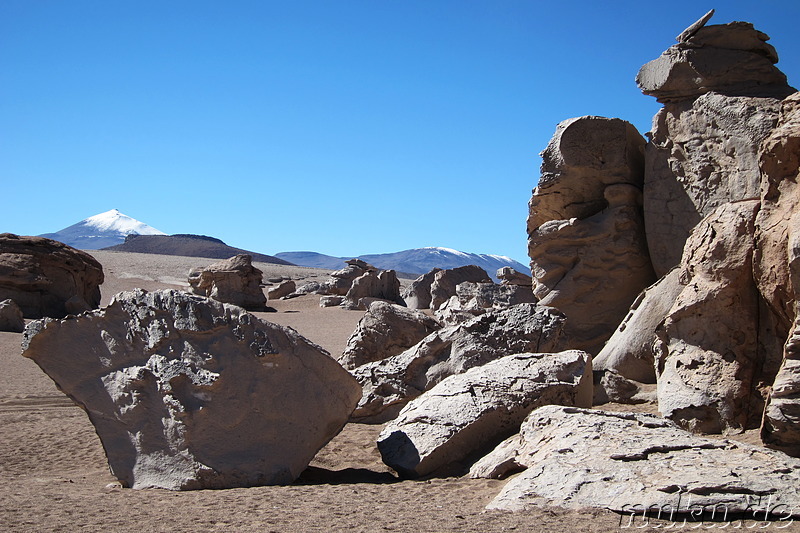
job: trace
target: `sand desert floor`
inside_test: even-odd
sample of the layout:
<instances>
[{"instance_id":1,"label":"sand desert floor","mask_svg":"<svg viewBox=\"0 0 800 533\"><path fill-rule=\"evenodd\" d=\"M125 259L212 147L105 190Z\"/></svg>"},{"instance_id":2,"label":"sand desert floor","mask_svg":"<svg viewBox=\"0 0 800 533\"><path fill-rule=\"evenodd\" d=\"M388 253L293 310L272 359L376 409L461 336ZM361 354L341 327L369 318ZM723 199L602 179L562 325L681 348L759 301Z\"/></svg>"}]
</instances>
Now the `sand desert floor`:
<instances>
[{"instance_id":1,"label":"sand desert floor","mask_svg":"<svg viewBox=\"0 0 800 533\"><path fill-rule=\"evenodd\" d=\"M0 333L0 530L5 531L227 531L246 532L341 531L359 532L390 531L408 532L493 531L553 532L570 531L604 532L638 528L642 523L629 524L626 517L605 511L580 511L545 508L516 513L485 511L485 507L506 481L443 477L411 481L398 479L381 461L374 441L382 427L351 423L319 453L301 478L292 485L199 491L131 490L109 486L115 481L108 470L101 445L85 413L71 402L33 362L20 356L21 334ZM104 306L117 291L132 289L187 288L186 275L190 267L204 266L216 260L126 253L91 252L104 266L106 281L102 288ZM308 296L295 299L269 302L276 312L256 314L264 319L292 327L336 356L341 353L363 312L318 307L318 297ZM266 278L287 275L297 280L326 279L327 271L258 263ZM726 524L672 524L651 522L650 527L678 529L715 528ZM748 523L755 529L784 527L788 524ZM800 531L793 523L784 530Z\"/></svg>"}]
</instances>

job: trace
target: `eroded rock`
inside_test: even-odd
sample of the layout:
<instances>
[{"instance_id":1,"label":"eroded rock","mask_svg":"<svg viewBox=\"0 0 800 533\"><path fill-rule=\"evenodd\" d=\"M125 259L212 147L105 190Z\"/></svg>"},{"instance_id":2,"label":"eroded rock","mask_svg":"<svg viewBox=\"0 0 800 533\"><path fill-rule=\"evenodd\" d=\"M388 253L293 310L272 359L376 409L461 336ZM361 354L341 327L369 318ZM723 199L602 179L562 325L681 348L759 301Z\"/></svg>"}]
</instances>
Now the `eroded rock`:
<instances>
[{"instance_id":1,"label":"eroded rock","mask_svg":"<svg viewBox=\"0 0 800 533\"><path fill-rule=\"evenodd\" d=\"M552 404L591 407L592 397L591 357L584 352L569 351L558 353L526 353L509 355L457 375L450 376L405 406L397 418L387 425L378 438L378 446L384 462L406 478L426 475L450 463L460 461L478 451L497 444L505 438L517 432L521 423L530 412L540 406Z\"/></svg>"},{"instance_id":2,"label":"eroded rock","mask_svg":"<svg viewBox=\"0 0 800 533\"><path fill-rule=\"evenodd\" d=\"M265 309L267 300L261 288L262 280L262 271L252 265L252 256L245 254L241 254L213 264L201 269L194 269L190 272L188 281L194 293L221 302L240 306L248 310L260 311Z\"/></svg>"},{"instance_id":3,"label":"eroded rock","mask_svg":"<svg viewBox=\"0 0 800 533\"><path fill-rule=\"evenodd\" d=\"M431 284L430 293L431 295L430 308L436 310L452 297L456 295L456 288L459 284L464 282L487 283L493 282L486 272L482 268L475 265L469 265L450 269L442 270L436 273Z\"/></svg>"},{"instance_id":4,"label":"eroded rock","mask_svg":"<svg viewBox=\"0 0 800 533\"><path fill-rule=\"evenodd\" d=\"M22 311L16 303L10 299L6 299L1 301L0 302L0 331L13 332L21 333L25 327L25 323Z\"/></svg>"},{"instance_id":5,"label":"eroded rock","mask_svg":"<svg viewBox=\"0 0 800 533\"><path fill-rule=\"evenodd\" d=\"M40 237L20 236L8 233L0 234L0 300L11 299L18 305L26 318L38 318L47 317L60 318L75 312L98 307L100 302L100 285L105 281L102 266L90 255L57 241Z\"/></svg>"},{"instance_id":6,"label":"eroded rock","mask_svg":"<svg viewBox=\"0 0 800 533\"><path fill-rule=\"evenodd\" d=\"M358 383L324 351L288 328L262 321L240 308L173 289L148 293L138 289L116 295L107 308L64 320L47 320L30 323L24 335L23 355L34 360L62 390L86 411L102 442L112 473L128 487L181 490L292 483L322 446L340 431L362 393Z\"/></svg>"}]
</instances>

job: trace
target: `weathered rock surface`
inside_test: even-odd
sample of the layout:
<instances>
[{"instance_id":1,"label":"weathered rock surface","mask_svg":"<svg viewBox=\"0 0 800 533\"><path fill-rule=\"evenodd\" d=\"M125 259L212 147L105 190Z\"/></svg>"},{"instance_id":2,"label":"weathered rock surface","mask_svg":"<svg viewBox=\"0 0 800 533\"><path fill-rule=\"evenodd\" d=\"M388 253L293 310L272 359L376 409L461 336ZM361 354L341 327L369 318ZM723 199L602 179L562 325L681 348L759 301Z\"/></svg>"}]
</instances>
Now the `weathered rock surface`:
<instances>
[{"instance_id":1,"label":"weathered rock surface","mask_svg":"<svg viewBox=\"0 0 800 533\"><path fill-rule=\"evenodd\" d=\"M418 310L410 309L384 301L375 301L369 305L366 312L359 322L339 361L345 369L353 369L361 365L396 355L413 346L431 333L441 328L441 324L435 319Z\"/></svg>"},{"instance_id":2,"label":"weathered rock surface","mask_svg":"<svg viewBox=\"0 0 800 533\"><path fill-rule=\"evenodd\" d=\"M684 37L682 41L666 50L660 57L644 65L639 71L636 81L643 93L657 98L659 102L665 103L689 99L712 91L731 96L766 96L782 98L788 94L786 76L773 65L779 60L775 49L766 42L770 38L765 34L754 29L752 24L744 22L733 22L725 25L714 25L697 28L692 35Z\"/></svg>"},{"instance_id":3,"label":"weathered rock surface","mask_svg":"<svg viewBox=\"0 0 800 533\"><path fill-rule=\"evenodd\" d=\"M495 445L518 431L521 423L530 412L538 407L551 404L590 407L592 399L591 357L584 352L569 351L554 354L528 353L509 355L459 374L448 377L404 407L399 416L385 427L378 438L378 446L384 462L406 478L426 475L450 463L463 460L471 454Z\"/></svg>"},{"instance_id":4,"label":"weathered rock surface","mask_svg":"<svg viewBox=\"0 0 800 533\"><path fill-rule=\"evenodd\" d=\"M626 315L631 304L642 290L655 280L648 254L639 202L640 190L631 185L610 185L603 190L608 204L605 210L585 219L553 220L538 227L530 233L528 243L534 280L533 292L542 305L556 307L568 317L564 336L569 339L569 347L597 354Z\"/></svg>"},{"instance_id":5,"label":"weathered rock surface","mask_svg":"<svg viewBox=\"0 0 800 533\"><path fill-rule=\"evenodd\" d=\"M380 423L395 417L405 404L447 377L487 363L506 355L528 352L541 353L558 351L565 319L558 310L534 304L521 304L505 310L489 312L464 323L446 327L430 334L414 346L395 356L357 367L352 373L363 387L363 396L352 416L353 421Z\"/></svg>"},{"instance_id":6,"label":"weathered rock surface","mask_svg":"<svg viewBox=\"0 0 800 533\"><path fill-rule=\"evenodd\" d=\"M400 294L400 283L394 270L368 270L360 276L354 279L350 288L347 292L341 306L347 309L356 310L366 310L366 304L361 300L374 298L388 301L400 305L406 305Z\"/></svg>"},{"instance_id":7,"label":"weathered rock surface","mask_svg":"<svg viewBox=\"0 0 800 533\"><path fill-rule=\"evenodd\" d=\"M266 306L267 299L261 288L262 280L262 271L253 266L251 255L241 254L213 264L201 269L194 269L190 272L188 281L194 294L207 297L223 303L227 303L240 306L248 310L263 310Z\"/></svg>"},{"instance_id":8,"label":"weathered rock surface","mask_svg":"<svg viewBox=\"0 0 800 533\"><path fill-rule=\"evenodd\" d=\"M516 510L551 505L568 508L604 508L623 513L640 513L647 508L662 509L666 515L673 508L678 515L712 509L725 510L732 516L768 506L770 511L799 513L796 503L800 497L800 462L779 452L722 439L703 438L684 431L671 422L653 415L580 409L575 407L545 406L533 411L523 423L519 435L508 440L474 466L471 471L472 477L499 477L519 469L528 468L509 482L486 508Z\"/></svg>"},{"instance_id":9,"label":"weathered rock surface","mask_svg":"<svg viewBox=\"0 0 800 533\"><path fill-rule=\"evenodd\" d=\"M332 272L330 278L322 284L318 291L321 294L345 296L352 286L355 279L370 271L374 271L378 269L361 260L357 259L351 259L346 261L347 266L343 269Z\"/></svg>"},{"instance_id":10,"label":"weathered rock surface","mask_svg":"<svg viewBox=\"0 0 800 533\"><path fill-rule=\"evenodd\" d=\"M537 301L530 287L506 284L463 282L456 285L456 294L438 308L435 313L436 317L444 323L451 324L468 320L492 309L502 309L524 303L533 303Z\"/></svg>"},{"instance_id":11,"label":"weathered rock surface","mask_svg":"<svg viewBox=\"0 0 800 533\"><path fill-rule=\"evenodd\" d=\"M429 272L419 277L410 284L403 292L402 296L407 306L411 309L429 309L431 302L431 286L437 273L443 269L435 268Z\"/></svg>"},{"instance_id":12,"label":"weathered rock surface","mask_svg":"<svg viewBox=\"0 0 800 533\"><path fill-rule=\"evenodd\" d=\"M765 410L761 435L765 443L795 456L800 456L800 303L800 216L797 211L800 201L800 189L797 182L800 177L800 93L795 93L783 102L779 125L764 143L760 162L763 177L762 186L762 205L756 220L756 237L755 276L758 287L769 308L761 314L762 322L775 323L773 335L779 339L788 337L782 351L782 361L769 393Z\"/></svg>"},{"instance_id":13,"label":"weathered rock surface","mask_svg":"<svg viewBox=\"0 0 800 533\"><path fill-rule=\"evenodd\" d=\"M456 288L459 284L464 282L487 283L492 283L491 279L485 271L480 267L472 265L443 270L436 273L432 282L430 291L431 297L430 308L435 310L448 301L451 297L456 295Z\"/></svg>"},{"instance_id":14,"label":"weathered rock surface","mask_svg":"<svg viewBox=\"0 0 800 533\"><path fill-rule=\"evenodd\" d=\"M697 226L686 245L680 269L680 283L685 286L657 331L659 345L655 351L660 412L688 429L712 433L742 430L760 418L760 393L755 388L755 376L760 366L757 341L759 301L752 275L754 221L759 204L757 200L722 205Z\"/></svg>"},{"instance_id":15,"label":"weathered rock surface","mask_svg":"<svg viewBox=\"0 0 800 533\"><path fill-rule=\"evenodd\" d=\"M600 352L593 360L594 371L613 371L626 378L643 383L656 383L653 347L657 339L656 330L659 324L665 317L683 288L680 282L680 272L677 267L642 292L632 305L628 314Z\"/></svg>"},{"instance_id":16,"label":"weathered rock surface","mask_svg":"<svg viewBox=\"0 0 800 533\"><path fill-rule=\"evenodd\" d=\"M267 291L267 298L277 300L285 297L295 292L296 288L296 282L293 280L284 280L286 281L281 281L277 287L272 288Z\"/></svg>"},{"instance_id":17,"label":"weathered rock surface","mask_svg":"<svg viewBox=\"0 0 800 533\"><path fill-rule=\"evenodd\" d=\"M105 281L102 266L90 255L57 241L40 237L19 236L8 233L0 234L0 300L13 299L27 318L55 317L60 318L70 313L98 307L100 302L100 285Z\"/></svg>"},{"instance_id":18,"label":"weathered rock surface","mask_svg":"<svg viewBox=\"0 0 800 533\"><path fill-rule=\"evenodd\" d=\"M179 291L169 290L148 293L140 289L118 294L106 308L64 320L46 320L29 323L23 340L24 355L34 360L89 416L103 444L112 473L126 485L133 488L202 489L290 483L301 473L319 449L340 431L360 396L360 386L326 352L297 334L294 330L265 322L236 307Z\"/></svg>"},{"instance_id":19,"label":"weathered rock surface","mask_svg":"<svg viewBox=\"0 0 800 533\"><path fill-rule=\"evenodd\" d=\"M496 275L502 285L516 285L526 287L531 287L533 283L532 277L516 270L511 267L506 266L497 270Z\"/></svg>"},{"instance_id":20,"label":"weathered rock surface","mask_svg":"<svg viewBox=\"0 0 800 533\"><path fill-rule=\"evenodd\" d=\"M658 58L642 67L636 80L644 93L655 97L666 105L654 118L651 141L647 145L644 206L648 242L655 271L660 276L679 263L683 247L693 227L722 203L759 198L760 177L758 163L758 148L776 124L781 99L795 91L787 83L785 75L773 65L778 58L766 35L754 29L750 23L734 22L729 24L696 28Z\"/></svg>"},{"instance_id":21,"label":"weathered rock surface","mask_svg":"<svg viewBox=\"0 0 800 533\"><path fill-rule=\"evenodd\" d=\"M628 379L613 370L606 369L593 372L593 376L594 388L592 405L601 405L609 402L624 403L640 403L636 397L640 390L639 383Z\"/></svg>"},{"instance_id":22,"label":"weathered rock surface","mask_svg":"<svg viewBox=\"0 0 800 533\"><path fill-rule=\"evenodd\" d=\"M26 328L22 311L16 303L10 299L6 299L1 301L0 302L0 331L13 332L22 332Z\"/></svg>"}]
</instances>

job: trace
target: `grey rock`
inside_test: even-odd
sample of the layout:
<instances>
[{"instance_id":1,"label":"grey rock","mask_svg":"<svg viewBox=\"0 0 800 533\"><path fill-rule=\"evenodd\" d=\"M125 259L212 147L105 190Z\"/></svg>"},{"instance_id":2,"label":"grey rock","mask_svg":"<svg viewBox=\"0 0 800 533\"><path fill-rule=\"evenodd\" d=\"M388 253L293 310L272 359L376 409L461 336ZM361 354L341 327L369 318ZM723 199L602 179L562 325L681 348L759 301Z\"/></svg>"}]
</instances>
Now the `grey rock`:
<instances>
[{"instance_id":1,"label":"grey rock","mask_svg":"<svg viewBox=\"0 0 800 533\"><path fill-rule=\"evenodd\" d=\"M506 284L463 282L456 285L456 295L438 307L435 313L436 317L444 323L455 323L467 320L493 309L502 309L524 303L533 303L537 301L530 287Z\"/></svg>"},{"instance_id":2,"label":"grey rock","mask_svg":"<svg viewBox=\"0 0 800 533\"><path fill-rule=\"evenodd\" d=\"M507 437L517 432L521 423L530 412L540 406L552 404L590 407L592 394L591 357L584 352L568 351L554 354L525 353L509 355L459 374L446 378L431 389L407 404L396 419L387 424L378 438L378 446L384 462L405 477L416 477L429 474L448 464L466 459L469 455L497 444Z\"/></svg>"},{"instance_id":3,"label":"grey rock","mask_svg":"<svg viewBox=\"0 0 800 533\"><path fill-rule=\"evenodd\" d=\"M491 283L491 279L483 269L475 265L469 265L450 269L442 270L436 273L433 281L431 285L431 299L430 308L436 310L453 296L456 296L456 288L459 284L464 282Z\"/></svg>"},{"instance_id":4,"label":"grey rock","mask_svg":"<svg viewBox=\"0 0 800 533\"><path fill-rule=\"evenodd\" d=\"M285 297L295 292L296 288L296 282L292 280L288 280L284 281L280 281L278 286L267 291L267 295L268 299L277 300Z\"/></svg>"},{"instance_id":5,"label":"grey rock","mask_svg":"<svg viewBox=\"0 0 800 533\"><path fill-rule=\"evenodd\" d=\"M20 333L24 331L25 323L22 311L16 303L10 299L7 299L0 301L0 331L13 332Z\"/></svg>"},{"instance_id":6,"label":"grey rock","mask_svg":"<svg viewBox=\"0 0 800 533\"><path fill-rule=\"evenodd\" d=\"M347 309L356 310L365 310L363 299L368 298L373 298L385 300L400 305L406 305L400 294L400 283L394 270L379 270L381 271L368 270L360 276L353 280L351 287L347 292L341 306Z\"/></svg>"},{"instance_id":7,"label":"grey rock","mask_svg":"<svg viewBox=\"0 0 800 533\"><path fill-rule=\"evenodd\" d=\"M431 286L437 273L443 269L435 268L429 272L419 277L411 283L407 289L403 292L402 296L408 307L412 309L429 309L431 305Z\"/></svg>"},{"instance_id":8,"label":"grey rock","mask_svg":"<svg viewBox=\"0 0 800 533\"><path fill-rule=\"evenodd\" d=\"M510 354L529 352L536 353L555 352L562 341L561 336L565 318L558 310L533 304L521 304L504 310L488 312L462 324L448 326L430 334L414 346L395 356L359 366L352 372L363 388L363 396L352 417L355 422L381 423L394 417L407 402L428 390L445 378Z\"/></svg>"},{"instance_id":9,"label":"grey rock","mask_svg":"<svg viewBox=\"0 0 800 533\"><path fill-rule=\"evenodd\" d=\"M213 264L201 269L193 269L189 274L188 280L194 294L204 296L220 302L237 305L246 309L258 311L265 309L267 300L261 287L262 281L262 271L252 266L252 256L245 254L241 254Z\"/></svg>"},{"instance_id":10,"label":"grey rock","mask_svg":"<svg viewBox=\"0 0 800 533\"><path fill-rule=\"evenodd\" d=\"M104 447L112 474L129 487L179 490L291 483L304 470L317 451L340 431L360 396L360 386L326 352L288 328L262 321L240 308L176 290L148 292L138 289L116 295L106 308L66 319L34 321L24 331L23 355L34 360L68 396L86 411Z\"/></svg>"},{"instance_id":11,"label":"grey rock","mask_svg":"<svg viewBox=\"0 0 800 533\"><path fill-rule=\"evenodd\" d=\"M405 308L382 300L369 303L367 311L361 319L349 340L339 361L345 369L353 369L367 363L381 360L396 355L413 346L431 333L441 328L441 324L435 319L418 310Z\"/></svg>"},{"instance_id":12,"label":"grey rock","mask_svg":"<svg viewBox=\"0 0 800 533\"><path fill-rule=\"evenodd\" d=\"M593 367L595 371L609 370L629 379L644 383L656 383L653 347L657 340L656 329L666 316L683 288L680 282L680 270L675 268L641 293L633 303L627 315L603 348L593 360Z\"/></svg>"},{"instance_id":13,"label":"grey rock","mask_svg":"<svg viewBox=\"0 0 800 533\"><path fill-rule=\"evenodd\" d=\"M528 275L518 271L511 267L506 266L497 270L496 276L503 285L516 285L524 287L531 287L533 283L532 277Z\"/></svg>"},{"instance_id":14,"label":"grey rock","mask_svg":"<svg viewBox=\"0 0 800 533\"><path fill-rule=\"evenodd\" d=\"M320 307L324 308L329 307L333 307L340 306L344 302L345 298L344 296L336 295L324 295L320 297Z\"/></svg>"},{"instance_id":15,"label":"grey rock","mask_svg":"<svg viewBox=\"0 0 800 533\"><path fill-rule=\"evenodd\" d=\"M605 369L593 371L594 390L593 405L601 405L609 402L622 403L639 403L640 399L635 399L641 389L637 383L626 378L614 371Z\"/></svg>"},{"instance_id":16,"label":"grey rock","mask_svg":"<svg viewBox=\"0 0 800 533\"><path fill-rule=\"evenodd\" d=\"M669 421L653 415L580 409L575 407L545 406L533 411L523 423L519 436L511 438L472 467L472 477L498 477L514 470L525 469L522 473L507 482L501 492L488 504L487 509L520 510L549 506L568 508L602 508L626 514L641 513L647 509L675 510L678 516L717 508L718 512L726 511L731 517L768 506L770 511L798 514L797 502L800 497L800 462L780 452L723 439L710 439L688 433ZM751 514L746 519L759 519Z\"/></svg>"}]
</instances>

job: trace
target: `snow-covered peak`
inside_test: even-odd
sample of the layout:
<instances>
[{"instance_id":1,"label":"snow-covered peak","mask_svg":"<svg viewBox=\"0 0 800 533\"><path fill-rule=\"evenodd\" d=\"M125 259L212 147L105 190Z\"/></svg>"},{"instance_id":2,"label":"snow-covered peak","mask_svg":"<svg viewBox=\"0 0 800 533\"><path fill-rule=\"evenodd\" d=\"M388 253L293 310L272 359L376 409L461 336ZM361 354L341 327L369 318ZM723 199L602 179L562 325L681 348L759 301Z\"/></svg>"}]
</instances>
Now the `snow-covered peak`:
<instances>
[{"instance_id":1,"label":"snow-covered peak","mask_svg":"<svg viewBox=\"0 0 800 533\"><path fill-rule=\"evenodd\" d=\"M161 231L122 213L116 209L112 210L89 217L81 222L85 225L96 229L103 232L115 232L124 235L134 234L145 235L166 235Z\"/></svg>"}]
</instances>

